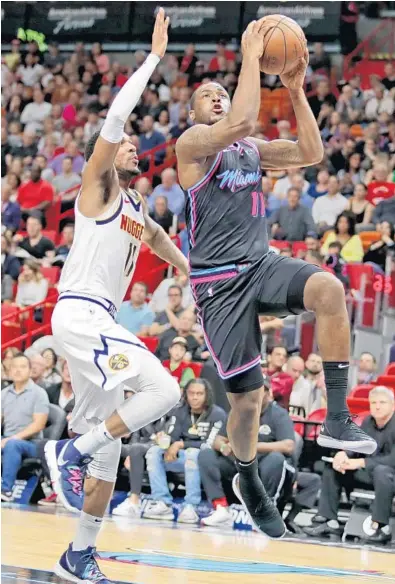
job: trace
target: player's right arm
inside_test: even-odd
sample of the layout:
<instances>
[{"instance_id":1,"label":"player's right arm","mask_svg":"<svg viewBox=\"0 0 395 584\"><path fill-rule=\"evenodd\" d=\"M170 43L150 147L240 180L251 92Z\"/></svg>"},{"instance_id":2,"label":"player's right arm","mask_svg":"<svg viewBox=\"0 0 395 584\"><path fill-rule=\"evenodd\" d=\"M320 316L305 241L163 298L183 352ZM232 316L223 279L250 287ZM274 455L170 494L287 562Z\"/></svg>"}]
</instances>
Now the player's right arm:
<instances>
[{"instance_id":1,"label":"player's right arm","mask_svg":"<svg viewBox=\"0 0 395 584\"><path fill-rule=\"evenodd\" d=\"M243 59L237 87L234 95L229 113L225 118L210 126L201 124L196 125L184 132L177 142L176 149L178 159L185 163L196 162L216 154L234 142L248 136L253 130L258 117L260 105L260 71L259 60L262 56L264 44L264 36L260 21L252 21L248 26L242 37L242 47Z\"/></svg>"},{"instance_id":2,"label":"player's right arm","mask_svg":"<svg viewBox=\"0 0 395 584\"><path fill-rule=\"evenodd\" d=\"M114 166L114 161L123 138L125 125L131 113L141 97L151 76L167 48L169 19L165 17L164 9L160 8L156 17L152 40L152 48L151 53L143 64L129 79L116 96L109 110L93 152L84 170L82 178L82 186L79 205L81 211L88 216L94 216L103 211L103 206L111 203L119 194L119 185ZM109 196L103 197L106 190Z\"/></svg>"}]
</instances>

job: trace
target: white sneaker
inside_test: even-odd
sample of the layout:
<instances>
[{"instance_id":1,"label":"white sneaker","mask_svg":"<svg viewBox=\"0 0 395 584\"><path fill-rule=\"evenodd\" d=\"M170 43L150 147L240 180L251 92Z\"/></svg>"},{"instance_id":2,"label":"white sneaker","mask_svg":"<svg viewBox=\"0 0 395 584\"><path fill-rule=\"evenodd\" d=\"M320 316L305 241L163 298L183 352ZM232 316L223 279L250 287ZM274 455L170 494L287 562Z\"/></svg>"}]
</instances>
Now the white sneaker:
<instances>
[{"instance_id":1,"label":"white sneaker","mask_svg":"<svg viewBox=\"0 0 395 584\"><path fill-rule=\"evenodd\" d=\"M194 508L192 504L186 504L183 508L181 512L178 516L178 522L181 523L193 524L198 522L199 521L199 517Z\"/></svg>"},{"instance_id":2,"label":"white sneaker","mask_svg":"<svg viewBox=\"0 0 395 584\"><path fill-rule=\"evenodd\" d=\"M123 502L113 509L112 515L120 516L137 517L141 517L141 510L139 505L130 502L129 498L126 498Z\"/></svg>"},{"instance_id":3,"label":"white sneaker","mask_svg":"<svg viewBox=\"0 0 395 584\"><path fill-rule=\"evenodd\" d=\"M220 526L218 525L224 526L233 527L233 518L231 513L228 507L224 507L219 504L216 509L208 517L202 518L201 523L207 526Z\"/></svg>"},{"instance_id":4,"label":"white sneaker","mask_svg":"<svg viewBox=\"0 0 395 584\"><path fill-rule=\"evenodd\" d=\"M145 518L160 520L164 520L173 521L174 519L174 515L173 510L171 505L167 505L162 501L157 501L150 505L147 510L144 511L143 516Z\"/></svg>"}]
</instances>

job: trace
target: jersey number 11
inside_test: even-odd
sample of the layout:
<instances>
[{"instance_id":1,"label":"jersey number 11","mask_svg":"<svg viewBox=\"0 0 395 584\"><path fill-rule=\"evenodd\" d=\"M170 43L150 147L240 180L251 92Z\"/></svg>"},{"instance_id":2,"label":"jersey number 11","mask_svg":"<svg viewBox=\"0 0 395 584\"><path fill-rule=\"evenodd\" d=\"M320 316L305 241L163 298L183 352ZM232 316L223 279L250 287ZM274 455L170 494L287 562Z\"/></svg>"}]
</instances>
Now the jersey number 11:
<instances>
[{"instance_id":1,"label":"jersey number 11","mask_svg":"<svg viewBox=\"0 0 395 584\"><path fill-rule=\"evenodd\" d=\"M130 242L128 252L124 268L124 273L125 277L129 277L134 267L135 263L137 247L138 246Z\"/></svg>"}]
</instances>

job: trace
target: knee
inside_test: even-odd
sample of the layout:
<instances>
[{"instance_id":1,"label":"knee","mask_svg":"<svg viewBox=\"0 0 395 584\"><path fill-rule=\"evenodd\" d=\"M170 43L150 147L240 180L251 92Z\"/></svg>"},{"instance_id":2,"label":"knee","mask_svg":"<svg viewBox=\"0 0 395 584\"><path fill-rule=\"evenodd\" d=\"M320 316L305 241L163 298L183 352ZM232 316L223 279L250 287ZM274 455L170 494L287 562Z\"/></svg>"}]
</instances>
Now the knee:
<instances>
[{"instance_id":1,"label":"knee","mask_svg":"<svg viewBox=\"0 0 395 584\"><path fill-rule=\"evenodd\" d=\"M267 455L260 460L264 463L265 467L265 473L268 467L274 472L282 470L285 461L285 457L282 453L278 452L272 452Z\"/></svg>"},{"instance_id":2,"label":"knee","mask_svg":"<svg viewBox=\"0 0 395 584\"><path fill-rule=\"evenodd\" d=\"M158 464L161 461L163 461L163 458L164 450L159 447L160 446L154 445L148 450L146 454L147 466L147 470L148 470L152 469L154 465Z\"/></svg>"},{"instance_id":3,"label":"knee","mask_svg":"<svg viewBox=\"0 0 395 584\"><path fill-rule=\"evenodd\" d=\"M186 450L185 463L185 468L190 470L194 470L198 469L198 459L200 450L196 448L189 448Z\"/></svg>"},{"instance_id":4,"label":"knee","mask_svg":"<svg viewBox=\"0 0 395 584\"><path fill-rule=\"evenodd\" d=\"M168 411L175 407L181 398L181 392L180 387L176 379L166 372L167 376L165 377L164 386L164 392L165 398L167 402Z\"/></svg>"},{"instance_id":5,"label":"knee","mask_svg":"<svg viewBox=\"0 0 395 584\"><path fill-rule=\"evenodd\" d=\"M262 399L260 389L242 394L229 394L232 408L232 416L239 418L240 422L249 427L255 423L256 418L260 415Z\"/></svg>"},{"instance_id":6,"label":"knee","mask_svg":"<svg viewBox=\"0 0 395 584\"><path fill-rule=\"evenodd\" d=\"M307 282L305 290L305 294L304 303L306 308L315 312L319 312L329 314L335 314L339 312L343 306L345 301L345 293L343 285L335 276L327 272L319 272L312 275Z\"/></svg>"},{"instance_id":7,"label":"knee","mask_svg":"<svg viewBox=\"0 0 395 584\"><path fill-rule=\"evenodd\" d=\"M375 466L373 470L373 480L375 488L379 483L380 485L387 484L392 484L392 476L393 470L388 466L378 464L380 465Z\"/></svg>"},{"instance_id":8,"label":"knee","mask_svg":"<svg viewBox=\"0 0 395 584\"><path fill-rule=\"evenodd\" d=\"M131 458L134 457L144 456L146 454L147 450L146 445L144 444L136 443L129 446L128 453Z\"/></svg>"},{"instance_id":9,"label":"knee","mask_svg":"<svg viewBox=\"0 0 395 584\"><path fill-rule=\"evenodd\" d=\"M20 450L20 441L18 440L9 440L3 449L3 457L11 455L15 453Z\"/></svg>"}]
</instances>

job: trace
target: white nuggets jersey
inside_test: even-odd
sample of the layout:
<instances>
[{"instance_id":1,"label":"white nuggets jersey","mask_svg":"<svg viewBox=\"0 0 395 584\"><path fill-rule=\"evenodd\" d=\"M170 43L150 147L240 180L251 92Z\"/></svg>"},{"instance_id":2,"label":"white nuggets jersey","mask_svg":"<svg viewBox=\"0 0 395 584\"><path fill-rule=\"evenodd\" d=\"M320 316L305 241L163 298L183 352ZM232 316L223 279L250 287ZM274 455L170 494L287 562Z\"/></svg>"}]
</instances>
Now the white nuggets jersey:
<instances>
[{"instance_id":1,"label":"white nuggets jersey","mask_svg":"<svg viewBox=\"0 0 395 584\"><path fill-rule=\"evenodd\" d=\"M113 303L118 311L132 279L141 244L144 228L144 220L142 203L137 193L133 191L120 190L120 194L106 213L96 218L87 218L78 211L78 197L75 207L75 232L74 241L62 271L59 287L59 292L66 292L83 293L101 297Z\"/></svg>"}]
</instances>

